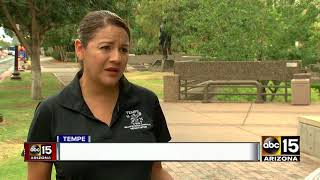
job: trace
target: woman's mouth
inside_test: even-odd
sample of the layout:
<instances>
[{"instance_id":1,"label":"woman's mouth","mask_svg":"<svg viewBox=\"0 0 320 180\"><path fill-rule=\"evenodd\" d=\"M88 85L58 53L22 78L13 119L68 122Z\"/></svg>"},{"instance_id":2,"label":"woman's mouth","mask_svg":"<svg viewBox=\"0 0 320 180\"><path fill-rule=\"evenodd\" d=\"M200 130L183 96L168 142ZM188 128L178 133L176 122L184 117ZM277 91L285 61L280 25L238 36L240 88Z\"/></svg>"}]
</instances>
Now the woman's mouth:
<instances>
[{"instance_id":1,"label":"woman's mouth","mask_svg":"<svg viewBox=\"0 0 320 180\"><path fill-rule=\"evenodd\" d=\"M114 67L111 67L103 69L106 71L111 75L118 75L119 71L120 73L120 68Z\"/></svg>"},{"instance_id":2,"label":"woman's mouth","mask_svg":"<svg viewBox=\"0 0 320 180\"><path fill-rule=\"evenodd\" d=\"M119 72L120 70L120 68L112 67L108 67L110 68L106 68L105 70L111 72Z\"/></svg>"}]
</instances>

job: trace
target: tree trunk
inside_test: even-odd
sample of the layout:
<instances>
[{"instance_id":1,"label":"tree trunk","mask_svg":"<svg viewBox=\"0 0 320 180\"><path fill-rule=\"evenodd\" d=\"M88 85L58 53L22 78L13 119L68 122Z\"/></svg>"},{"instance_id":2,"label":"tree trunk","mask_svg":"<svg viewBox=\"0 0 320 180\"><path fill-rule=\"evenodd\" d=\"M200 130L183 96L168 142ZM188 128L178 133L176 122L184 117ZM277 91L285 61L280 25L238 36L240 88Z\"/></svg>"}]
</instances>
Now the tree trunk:
<instances>
[{"instance_id":1,"label":"tree trunk","mask_svg":"<svg viewBox=\"0 0 320 180\"><path fill-rule=\"evenodd\" d=\"M160 71L163 72L165 71L165 59L162 59L161 64L161 66Z\"/></svg>"},{"instance_id":2,"label":"tree trunk","mask_svg":"<svg viewBox=\"0 0 320 180\"><path fill-rule=\"evenodd\" d=\"M32 99L36 100L40 100L42 98L41 93L41 75L40 56L40 32L38 24L36 17L36 13L34 8L32 11L32 36L31 34L32 47L31 45L32 51L31 57L32 65L32 80L31 95Z\"/></svg>"},{"instance_id":3,"label":"tree trunk","mask_svg":"<svg viewBox=\"0 0 320 180\"><path fill-rule=\"evenodd\" d=\"M66 52L64 46L59 45L58 47L59 47L60 52L63 63L64 62L67 60L66 56Z\"/></svg>"},{"instance_id":4,"label":"tree trunk","mask_svg":"<svg viewBox=\"0 0 320 180\"><path fill-rule=\"evenodd\" d=\"M64 62L65 60L63 56L63 54L61 50L61 46L58 45L57 47L57 51L58 51L60 57L60 61Z\"/></svg>"}]
</instances>

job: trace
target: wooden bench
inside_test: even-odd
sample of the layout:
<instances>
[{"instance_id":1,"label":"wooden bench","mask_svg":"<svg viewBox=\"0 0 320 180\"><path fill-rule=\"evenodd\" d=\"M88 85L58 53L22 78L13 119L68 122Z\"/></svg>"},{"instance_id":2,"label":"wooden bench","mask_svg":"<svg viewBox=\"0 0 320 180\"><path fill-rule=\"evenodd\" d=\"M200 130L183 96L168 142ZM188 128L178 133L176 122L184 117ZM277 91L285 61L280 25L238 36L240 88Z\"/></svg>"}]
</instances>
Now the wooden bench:
<instances>
[{"instance_id":1,"label":"wooden bench","mask_svg":"<svg viewBox=\"0 0 320 180\"><path fill-rule=\"evenodd\" d=\"M208 96L208 92L209 86L220 86L221 88L221 85L225 86L231 86L244 87L254 87L257 89L257 93L253 94L235 93L232 94L228 93L214 93L214 92L211 94L218 95L256 95L256 103L262 103L264 102L262 98L262 85L258 81L246 80L236 80L218 81L214 81L210 80L212 81L207 81L205 82L205 86L203 92L203 102L207 103L208 101L209 103Z\"/></svg>"},{"instance_id":2,"label":"wooden bench","mask_svg":"<svg viewBox=\"0 0 320 180\"><path fill-rule=\"evenodd\" d=\"M179 76L179 98L181 100L183 96L186 100L190 94L203 94L203 102L208 102L208 94L213 95L254 95L257 97L256 102L261 102L266 95L277 96L284 96L286 102L291 94L287 92L290 87L290 81L293 77L293 74L299 73L301 68L301 61L260 61L262 62L254 61L208 61L186 62L181 62L175 62L174 74ZM210 86L217 87L253 87L257 88L257 93L220 93L207 91ZM285 93L277 93L278 88L285 88ZM273 93L265 93L263 90L268 88ZM273 81L275 85L268 85L268 81ZM280 85L280 82L284 82L284 85Z\"/></svg>"}]
</instances>

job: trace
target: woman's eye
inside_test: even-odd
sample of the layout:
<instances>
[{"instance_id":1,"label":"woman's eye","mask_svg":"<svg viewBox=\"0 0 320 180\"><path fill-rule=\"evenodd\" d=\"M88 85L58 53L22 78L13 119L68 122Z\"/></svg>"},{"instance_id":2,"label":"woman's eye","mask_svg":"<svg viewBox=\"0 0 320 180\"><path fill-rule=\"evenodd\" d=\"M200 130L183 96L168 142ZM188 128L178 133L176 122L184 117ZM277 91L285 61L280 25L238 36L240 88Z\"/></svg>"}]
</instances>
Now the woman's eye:
<instances>
[{"instance_id":1,"label":"woman's eye","mask_svg":"<svg viewBox=\"0 0 320 180\"><path fill-rule=\"evenodd\" d=\"M109 46L103 46L101 47L100 48L100 49L109 50L112 48Z\"/></svg>"},{"instance_id":2,"label":"woman's eye","mask_svg":"<svg viewBox=\"0 0 320 180\"><path fill-rule=\"evenodd\" d=\"M126 53L128 53L128 48L121 48L121 52Z\"/></svg>"}]
</instances>

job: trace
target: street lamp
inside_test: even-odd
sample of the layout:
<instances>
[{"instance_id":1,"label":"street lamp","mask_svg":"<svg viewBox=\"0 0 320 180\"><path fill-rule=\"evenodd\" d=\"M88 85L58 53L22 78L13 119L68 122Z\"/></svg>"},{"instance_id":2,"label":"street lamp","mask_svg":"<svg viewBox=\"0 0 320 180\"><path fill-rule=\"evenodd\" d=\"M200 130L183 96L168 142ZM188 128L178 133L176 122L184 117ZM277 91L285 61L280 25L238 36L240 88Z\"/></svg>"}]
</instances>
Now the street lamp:
<instances>
[{"instance_id":1,"label":"street lamp","mask_svg":"<svg viewBox=\"0 0 320 180\"><path fill-rule=\"evenodd\" d=\"M20 73L18 69L18 54L19 56L18 52L19 54L18 50L18 46L16 44L15 47L15 51L14 66L14 71L11 76L11 79L14 80L21 80ZM17 29L20 30L20 28L19 24L16 24Z\"/></svg>"},{"instance_id":2,"label":"street lamp","mask_svg":"<svg viewBox=\"0 0 320 180\"><path fill-rule=\"evenodd\" d=\"M16 44L15 48L15 52L14 65L14 70L11 76L11 79L14 80L21 80L20 73L18 69L18 47Z\"/></svg>"},{"instance_id":3,"label":"street lamp","mask_svg":"<svg viewBox=\"0 0 320 180\"><path fill-rule=\"evenodd\" d=\"M0 124L3 120L3 116L0 112Z\"/></svg>"}]
</instances>

